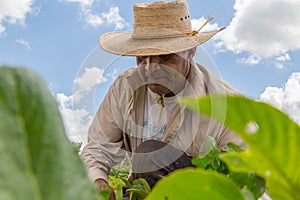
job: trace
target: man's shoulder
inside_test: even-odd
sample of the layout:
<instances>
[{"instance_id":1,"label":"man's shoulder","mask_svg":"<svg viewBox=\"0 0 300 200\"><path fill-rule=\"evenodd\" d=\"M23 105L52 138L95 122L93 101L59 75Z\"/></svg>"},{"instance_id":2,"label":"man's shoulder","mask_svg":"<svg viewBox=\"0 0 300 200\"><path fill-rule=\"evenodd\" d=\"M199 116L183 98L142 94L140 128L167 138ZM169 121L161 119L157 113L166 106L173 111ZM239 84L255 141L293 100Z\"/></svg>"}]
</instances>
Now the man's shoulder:
<instances>
[{"instance_id":1,"label":"man's shoulder","mask_svg":"<svg viewBox=\"0 0 300 200\"><path fill-rule=\"evenodd\" d=\"M121 72L118 76L114 81L112 85L112 89L120 92L131 91L132 89L132 84L130 78L131 80L133 76L135 76L137 69L135 68L128 68Z\"/></svg>"},{"instance_id":2,"label":"man's shoulder","mask_svg":"<svg viewBox=\"0 0 300 200\"><path fill-rule=\"evenodd\" d=\"M206 90L207 93L214 94L224 94L241 95L241 93L229 83L225 80L221 78L221 76L208 69L202 65L198 63L195 63L195 66L198 71L201 75L200 76L202 80L204 83ZM197 73L196 73L194 74L199 74Z\"/></svg>"},{"instance_id":3,"label":"man's shoulder","mask_svg":"<svg viewBox=\"0 0 300 200\"><path fill-rule=\"evenodd\" d=\"M135 71L136 71L136 68L128 68L124 70L123 70L118 76L116 80L119 79L127 78L128 77Z\"/></svg>"}]
</instances>

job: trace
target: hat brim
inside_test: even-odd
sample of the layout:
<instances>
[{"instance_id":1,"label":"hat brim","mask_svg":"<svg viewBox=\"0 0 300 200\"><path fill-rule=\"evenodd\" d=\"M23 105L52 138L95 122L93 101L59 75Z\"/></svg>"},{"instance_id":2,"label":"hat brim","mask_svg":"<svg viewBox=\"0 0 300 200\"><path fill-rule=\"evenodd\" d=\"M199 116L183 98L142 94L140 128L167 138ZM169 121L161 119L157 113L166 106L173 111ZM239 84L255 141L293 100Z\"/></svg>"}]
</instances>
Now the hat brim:
<instances>
[{"instance_id":1,"label":"hat brim","mask_svg":"<svg viewBox=\"0 0 300 200\"><path fill-rule=\"evenodd\" d=\"M99 39L99 44L102 49L108 52L119 55L130 56L142 56L159 55L175 53L187 50L202 44L210 39L217 33L222 30L221 29L209 32L203 32L196 34L192 36L187 36L167 38L149 39L133 39L130 32L111 32L103 34Z\"/></svg>"}]
</instances>

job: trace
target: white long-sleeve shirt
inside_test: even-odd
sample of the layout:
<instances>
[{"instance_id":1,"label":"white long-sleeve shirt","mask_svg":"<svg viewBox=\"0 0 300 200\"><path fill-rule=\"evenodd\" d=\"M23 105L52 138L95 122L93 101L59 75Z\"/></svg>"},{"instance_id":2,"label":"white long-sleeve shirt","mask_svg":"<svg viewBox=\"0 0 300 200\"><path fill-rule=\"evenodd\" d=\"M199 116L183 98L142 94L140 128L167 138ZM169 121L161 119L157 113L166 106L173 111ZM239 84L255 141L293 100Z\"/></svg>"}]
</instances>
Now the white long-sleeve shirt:
<instances>
[{"instance_id":1,"label":"white long-sleeve shirt","mask_svg":"<svg viewBox=\"0 0 300 200\"><path fill-rule=\"evenodd\" d=\"M125 71L114 81L100 106L92 123L89 129L88 138L88 143L84 148L81 155L84 162L88 170L90 177L93 181L100 178L107 180L107 175L111 167L120 162L124 159L126 152L134 152L135 149L142 141L144 129L145 99L147 95L147 87L135 67ZM238 144L242 144L242 140L226 127L206 117L177 104L168 120L161 140L167 142L191 156L197 155L205 153L205 140L207 136L214 137L220 149L229 142L234 142ZM184 90L181 96L192 96L199 97L211 94L223 94L240 95L240 93L217 76L206 70L203 66L192 63L188 81Z\"/></svg>"}]
</instances>

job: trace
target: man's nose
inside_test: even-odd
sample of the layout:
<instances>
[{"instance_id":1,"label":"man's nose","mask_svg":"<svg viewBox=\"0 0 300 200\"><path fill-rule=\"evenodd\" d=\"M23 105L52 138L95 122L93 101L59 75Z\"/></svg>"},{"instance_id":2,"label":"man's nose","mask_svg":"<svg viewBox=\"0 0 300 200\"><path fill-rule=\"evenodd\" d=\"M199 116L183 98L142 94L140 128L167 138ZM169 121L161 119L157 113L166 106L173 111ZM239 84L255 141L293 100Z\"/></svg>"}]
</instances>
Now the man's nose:
<instances>
[{"instance_id":1,"label":"man's nose","mask_svg":"<svg viewBox=\"0 0 300 200\"><path fill-rule=\"evenodd\" d=\"M158 56L150 56L146 59L148 59L147 62L147 64L146 69L150 71L151 72L158 70L161 68L160 60Z\"/></svg>"}]
</instances>

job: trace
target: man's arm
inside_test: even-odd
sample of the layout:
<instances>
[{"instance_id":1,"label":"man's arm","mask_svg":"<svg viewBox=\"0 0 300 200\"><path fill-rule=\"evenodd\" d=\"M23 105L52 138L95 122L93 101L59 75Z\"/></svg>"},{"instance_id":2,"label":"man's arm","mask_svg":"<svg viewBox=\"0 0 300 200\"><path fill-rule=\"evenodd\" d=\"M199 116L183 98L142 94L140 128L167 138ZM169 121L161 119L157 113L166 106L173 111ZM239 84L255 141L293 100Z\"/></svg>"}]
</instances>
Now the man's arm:
<instances>
[{"instance_id":1,"label":"man's arm","mask_svg":"<svg viewBox=\"0 0 300 200\"><path fill-rule=\"evenodd\" d=\"M118 104L116 96L114 89L115 85L112 85L99 108L93 121L89 129L88 136L88 144L84 148L81 154L83 160L88 170L89 175L92 181L96 181L98 179L104 179L107 183L107 176L111 167L123 160L125 156L125 152L122 148L123 144L123 140L122 131L119 126L122 124L122 116L118 108Z\"/></svg>"},{"instance_id":2,"label":"man's arm","mask_svg":"<svg viewBox=\"0 0 300 200\"><path fill-rule=\"evenodd\" d=\"M116 199L114 189L108 185L108 184L105 180L101 179L99 179L95 180L95 181L97 188L97 190L100 191L105 189L108 188L110 192L110 196L109 200L114 200Z\"/></svg>"}]
</instances>

